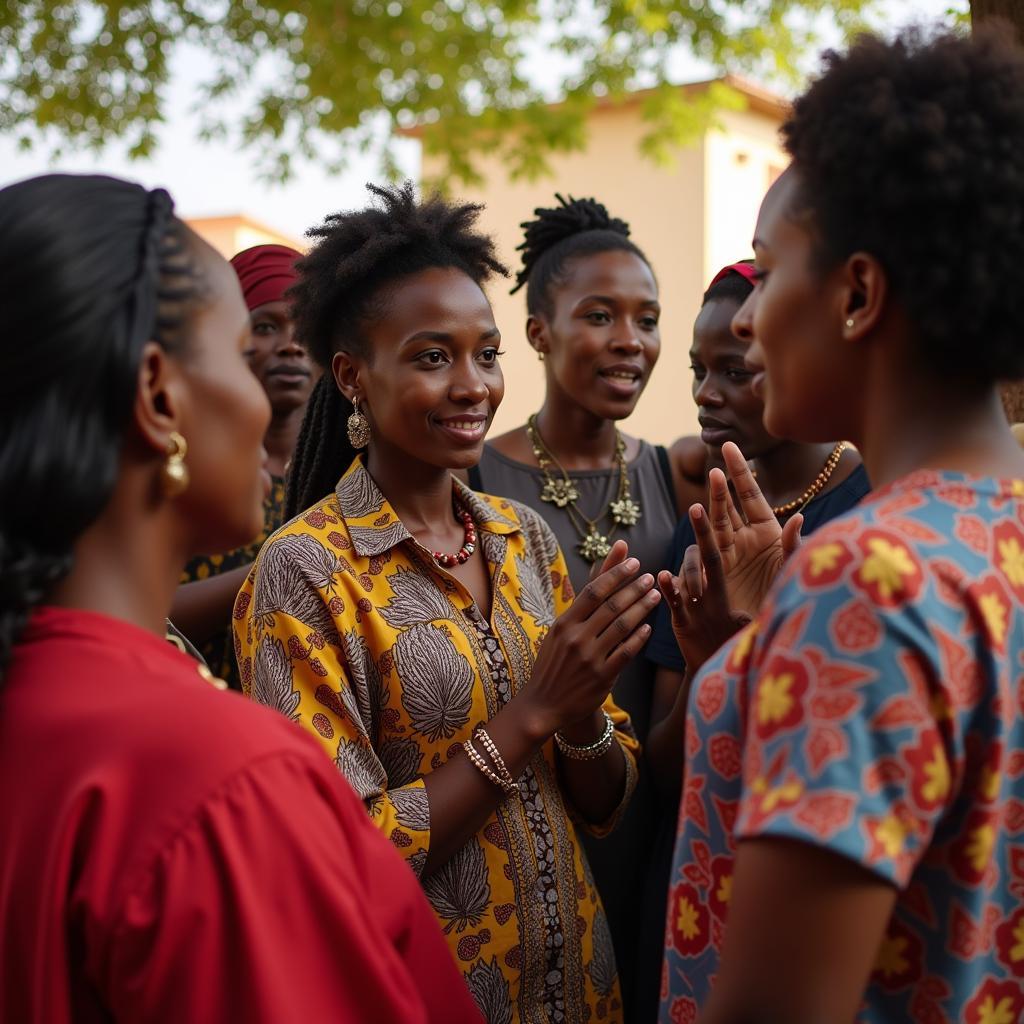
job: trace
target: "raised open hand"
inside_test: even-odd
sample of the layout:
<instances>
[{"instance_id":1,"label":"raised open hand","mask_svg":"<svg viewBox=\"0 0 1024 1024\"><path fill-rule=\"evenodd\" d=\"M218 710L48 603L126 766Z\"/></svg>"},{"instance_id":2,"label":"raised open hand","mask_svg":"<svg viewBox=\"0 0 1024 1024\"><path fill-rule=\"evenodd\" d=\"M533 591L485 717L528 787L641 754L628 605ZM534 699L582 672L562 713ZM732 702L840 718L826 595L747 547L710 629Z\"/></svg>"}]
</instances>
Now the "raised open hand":
<instances>
[{"instance_id":1,"label":"raised open hand","mask_svg":"<svg viewBox=\"0 0 1024 1024\"><path fill-rule=\"evenodd\" d=\"M802 515L797 513L781 526L759 488L743 454L733 442L727 442L721 450L739 507L733 500L725 473L718 469L712 469L709 478L711 526L720 556L729 603L733 611L755 616L785 560L799 546Z\"/></svg>"},{"instance_id":2,"label":"raised open hand","mask_svg":"<svg viewBox=\"0 0 1024 1024\"><path fill-rule=\"evenodd\" d=\"M678 577L664 570L659 575L658 584L671 612L673 631L691 677L709 657L751 618L748 614L730 609L723 563L706 511L698 503L688 511L698 544L687 547Z\"/></svg>"},{"instance_id":3,"label":"raised open hand","mask_svg":"<svg viewBox=\"0 0 1024 1024\"><path fill-rule=\"evenodd\" d=\"M661 600L652 575L640 573L640 561L628 556L628 547L619 541L608 555L599 573L584 586L571 607L557 619L541 646L529 685L515 700L529 704L535 722L543 722L547 735L584 720L600 707L622 669L639 654L650 633L650 627L644 621Z\"/></svg>"}]
</instances>

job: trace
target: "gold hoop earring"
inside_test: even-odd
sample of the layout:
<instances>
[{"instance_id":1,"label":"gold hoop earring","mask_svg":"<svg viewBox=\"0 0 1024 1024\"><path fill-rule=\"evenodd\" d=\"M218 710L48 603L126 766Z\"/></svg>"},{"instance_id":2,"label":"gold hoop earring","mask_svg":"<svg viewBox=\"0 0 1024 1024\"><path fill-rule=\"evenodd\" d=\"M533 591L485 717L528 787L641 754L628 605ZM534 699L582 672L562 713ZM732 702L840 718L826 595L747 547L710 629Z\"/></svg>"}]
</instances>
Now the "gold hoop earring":
<instances>
[{"instance_id":1,"label":"gold hoop earring","mask_svg":"<svg viewBox=\"0 0 1024 1024\"><path fill-rule=\"evenodd\" d=\"M178 431L171 431L168 441L169 449L161 473L161 483L164 494L171 499L180 495L188 488L190 481L189 471L185 463L188 447L186 440Z\"/></svg>"},{"instance_id":2,"label":"gold hoop earring","mask_svg":"<svg viewBox=\"0 0 1024 1024\"><path fill-rule=\"evenodd\" d=\"M349 440L353 448L358 449L366 447L370 439L370 429L368 419L360 412L358 399L352 399L353 411L347 421L347 432Z\"/></svg>"}]
</instances>

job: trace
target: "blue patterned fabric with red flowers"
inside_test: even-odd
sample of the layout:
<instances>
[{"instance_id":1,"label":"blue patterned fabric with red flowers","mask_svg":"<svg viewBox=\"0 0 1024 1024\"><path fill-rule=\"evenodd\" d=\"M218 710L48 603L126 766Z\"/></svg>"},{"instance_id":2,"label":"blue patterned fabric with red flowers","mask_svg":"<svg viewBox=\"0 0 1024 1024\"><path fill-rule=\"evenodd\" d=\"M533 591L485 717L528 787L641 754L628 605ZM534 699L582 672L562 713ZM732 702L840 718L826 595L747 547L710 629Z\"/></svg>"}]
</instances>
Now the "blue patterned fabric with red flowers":
<instances>
[{"instance_id":1,"label":"blue patterned fabric with red flowers","mask_svg":"<svg viewBox=\"0 0 1024 1024\"><path fill-rule=\"evenodd\" d=\"M724 935L736 841L748 837L782 837L807 842L859 863L898 888L898 900L856 1020L860 1024L926 1021L932 1024L1018 1024L1024 1017L1024 484L946 473L918 472L868 496L857 509L825 526L792 557L760 616L703 668L691 692L686 734L687 766L670 888L660 1021L664 1024L692 1022L712 987Z\"/></svg>"}]
</instances>

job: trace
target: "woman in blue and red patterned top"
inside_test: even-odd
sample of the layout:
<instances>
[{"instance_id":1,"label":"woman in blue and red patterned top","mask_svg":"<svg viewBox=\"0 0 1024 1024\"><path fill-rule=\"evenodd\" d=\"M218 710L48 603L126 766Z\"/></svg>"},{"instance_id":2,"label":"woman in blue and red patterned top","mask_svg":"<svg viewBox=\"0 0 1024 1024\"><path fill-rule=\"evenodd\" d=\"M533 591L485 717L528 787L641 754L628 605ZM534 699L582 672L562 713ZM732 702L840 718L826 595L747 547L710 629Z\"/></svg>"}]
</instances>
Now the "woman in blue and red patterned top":
<instances>
[{"instance_id":1,"label":"woman in blue and red patterned top","mask_svg":"<svg viewBox=\"0 0 1024 1024\"><path fill-rule=\"evenodd\" d=\"M733 322L738 334L751 339L749 362L760 370L766 426L774 434L810 443L840 436L855 442L877 491L799 546L760 602L783 557L780 531L735 445L723 452L744 517L733 506L723 473L713 472L710 514L691 509L705 570L690 556L680 579L662 579L688 664L700 659L701 634L746 607L757 617L706 663L693 683L685 736L687 767L671 882L661 1014L664 1024L945 1022L1013 1024L1024 1019L1024 462L999 406L997 380L1024 377L1024 287L1024 56L993 35L923 37L912 32L890 43L865 37L845 55L827 54L825 73L796 104L782 134L794 161L765 197L754 237L758 285Z\"/></svg>"}]
</instances>

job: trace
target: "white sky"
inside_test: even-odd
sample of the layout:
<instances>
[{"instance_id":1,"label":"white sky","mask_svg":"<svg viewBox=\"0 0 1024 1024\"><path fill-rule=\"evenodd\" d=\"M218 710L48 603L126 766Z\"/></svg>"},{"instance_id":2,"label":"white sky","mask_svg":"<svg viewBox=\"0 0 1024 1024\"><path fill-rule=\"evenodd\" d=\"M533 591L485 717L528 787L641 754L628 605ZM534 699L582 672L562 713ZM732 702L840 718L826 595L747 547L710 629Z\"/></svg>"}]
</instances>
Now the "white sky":
<instances>
[{"instance_id":1,"label":"white sky","mask_svg":"<svg viewBox=\"0 0 1024 1024\"><path fill-rule=\"evenodd\" d=\"M168 187L182 216L246 213L294 237L300 237L307 227L320 222L327 213L363 204L365 183L380 176L377 166L369 160L356 154L343 174L332 177L311 163L297 163L295 176L284 185L259 182L253 172L253 159L226 142L200 142L194 136L194 121L190 111L194 98L189 84L193 76L203 72L203 56L183 49L175 56L173 77L168 92L167 122L158 132L159 144L153 157L143 161L128 161L121 146L112 145L100 154L68 152L53 161L42 148L20 153L12 139L0 139L0 186L45 170L100 171L136 180L150 187ZM914 21L945 19L949 10L965 10L968 0L883 0L884 27L889 29ZM418 171L417 144L403 141L401 160L413 177ZM679 72L690 81L707 75L707 69L692 61Z\"/></svg>"}]
</instances>

